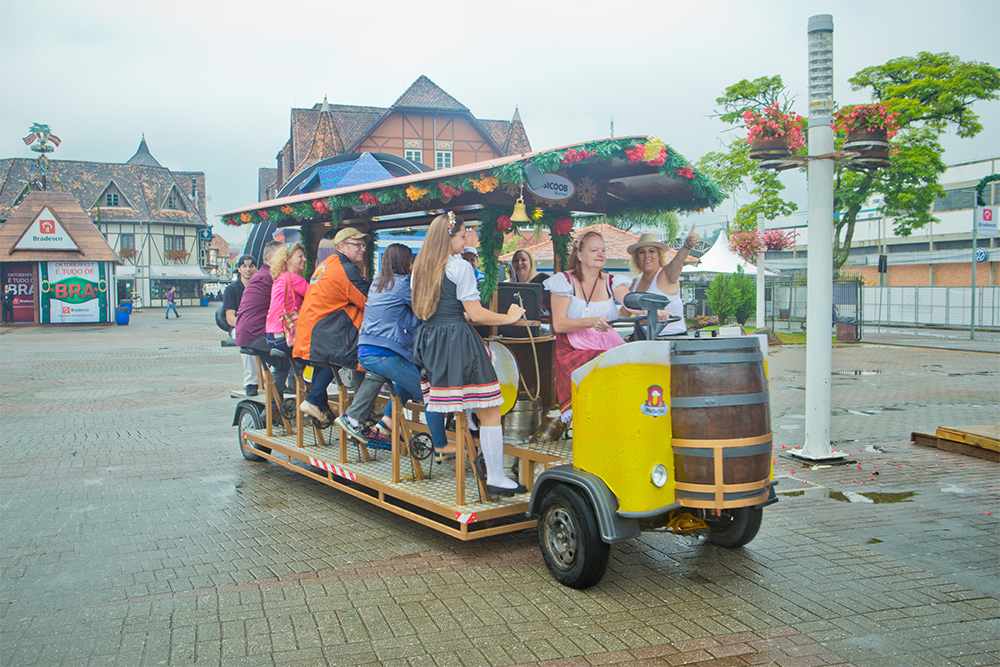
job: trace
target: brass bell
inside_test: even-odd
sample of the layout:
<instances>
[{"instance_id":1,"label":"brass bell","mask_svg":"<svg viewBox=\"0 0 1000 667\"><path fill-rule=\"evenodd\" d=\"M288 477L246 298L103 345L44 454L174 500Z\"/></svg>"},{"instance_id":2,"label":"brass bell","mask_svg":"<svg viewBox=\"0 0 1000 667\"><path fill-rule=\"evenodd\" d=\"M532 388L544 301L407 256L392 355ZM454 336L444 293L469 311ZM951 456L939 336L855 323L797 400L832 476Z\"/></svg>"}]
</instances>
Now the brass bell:
<instances>
[{"instance_id":1,"label":"brass bell","mask_svg":"<svg viewBox=\"0 0 1000 667\"><path fill-rule=\"evenodd\" d=\"M523 197L519 197L516 202L512 213L509 218L513 222L518 223L531 222L526 212L526 208Z\"/></svg>"}]
</instances>

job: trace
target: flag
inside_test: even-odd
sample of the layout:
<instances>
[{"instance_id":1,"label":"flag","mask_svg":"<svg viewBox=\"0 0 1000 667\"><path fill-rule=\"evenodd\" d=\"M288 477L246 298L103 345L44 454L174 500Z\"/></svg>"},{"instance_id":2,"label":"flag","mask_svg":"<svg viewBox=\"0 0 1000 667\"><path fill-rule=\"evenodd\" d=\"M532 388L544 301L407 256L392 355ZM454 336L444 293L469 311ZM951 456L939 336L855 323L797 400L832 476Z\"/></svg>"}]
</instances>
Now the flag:
<instances>
[{"instance_id":1,"label":"flag","mask_svg":"<svg viewBox=\"0 0 1000 667\"><path fill-rule=\"evenodd\" d=\"M36 134L34 133L30 133L29 135L23 138L23 140L26 145L30 145L34 142L36 138Z\"/></svg>"},{"instance_id":2,"label":"flag","mask_svg":"<svg viewBox=\"0 0 1000 667\"><path fill-rule=\"evenodd\" d=\"M59 146L61 142L60 138L53 134L48 134L46 138L57 147Z\"/></svg>"}]
</instances>

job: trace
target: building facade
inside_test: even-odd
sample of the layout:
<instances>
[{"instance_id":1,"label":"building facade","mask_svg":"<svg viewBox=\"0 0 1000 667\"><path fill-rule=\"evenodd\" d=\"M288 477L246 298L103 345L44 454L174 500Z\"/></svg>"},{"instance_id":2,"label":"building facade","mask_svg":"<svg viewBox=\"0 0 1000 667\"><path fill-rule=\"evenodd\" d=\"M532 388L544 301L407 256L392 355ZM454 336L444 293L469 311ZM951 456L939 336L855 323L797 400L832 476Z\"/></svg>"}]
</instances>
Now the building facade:
<instances>
[{"instance_id":1,"label":"building facade","mask_svg":"<svg viewBox=\"0 0 1000 667\"><path fill-rule=\"evenodd\" d=\"M143 137L135 154L125 163L53 160L49 173L47 189L71 193L123 262L116 269L114 294L117 299L136 298L144 305L163 306L168 288L175 286L183 304L189 305L200 298L202 284L219 280L219 261L209 249L213 236L206 218L206 181L204 172L172 171L162 166L151 154ZM0 222L6 221L37 185L33 159L28 158L0 159Z\"/></svg>"},{"instance_id":2,"label":"building facade","mask_svg":"<svg viewBox=\"0 0 1000 667\"><path fill-rule=\"evenodd\" d=\"M966 163L950 165L939 181L946 193L933 204L933 216L939 220L916 230L909 237L894 234L892 217L882 216L877 200L859 214L848 260L844 267L845 273L861 276L867 284L895 287L967 287L972 285L973 263L973 225L976 188L982 179L1000 171L1000 156ZM767 268L776 268L787 274L805 270L808 245L808 231L803 214L793 218L779 219L767 226L794 230L798 234L794 248L779 252L768 252L766 260ZM976 246L983 249L976 267L976 286L1000 286L1000 236L977 237ZM986 183L983 194L985 206L1000 206L1000 182ZM884 257L883 272L879 271L879 256Z\"/></svg>"},{"instance_id":3,"label":"building facade","mask_svg":"<svg viewBox=\"0 0 1000 667\"><path fill-rule=\"evenodd\" d=\"M281 194L288 194L288 184L301 182L317 164L336 156L369 153L386 162L381 156L395 156L426 169L442 169L531 151L530 144L517 109L510 121L478 119L463 105L422 74L389 108L328 103L326 99L309 109L291 109L290 138L276 155L277 167L259 169L259 201L272 199Z\"/></svg>"}]
</instances>

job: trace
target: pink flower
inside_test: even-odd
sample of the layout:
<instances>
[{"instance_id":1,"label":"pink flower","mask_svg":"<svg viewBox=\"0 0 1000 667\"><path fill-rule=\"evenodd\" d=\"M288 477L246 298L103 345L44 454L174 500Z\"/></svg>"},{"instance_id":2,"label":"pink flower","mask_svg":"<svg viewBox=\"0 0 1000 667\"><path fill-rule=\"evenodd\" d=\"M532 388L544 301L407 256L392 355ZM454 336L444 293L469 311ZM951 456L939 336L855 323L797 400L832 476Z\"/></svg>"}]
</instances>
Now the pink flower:
<instances>
[{"instance_id":1,"label":"pink flower","mask_svg":"<svg viewBox=\"0 0 1000 667\"><path fill-rule=\"evenodd\" d=\"M677 169L677 174L682 177L688 179L693 179L695 175L693 169L689 167L681 167Z\"/></svg>"},{"instance_id":2,"label":"pink flower","mask_svg":"<svg viewBox=\"0 0 1000 667\"><path fill-rule=\"evenodd\" d=\"M505 232L511 229L512 225L512 221L508 215L502 215L497 218L496 224L496 228L501 231Z\"/></svg>"},{"instance_id":3,"label":"pink flower","mask_svg":"<svg viewBox=\"0 0 1000 667\"><path fill-rule=\"evenodd\" d=\"M324 214L329 212L330 210L325 199L318 199L311 202L312 206L317 213Z\"/></svg>"},{"instance_id":4,"label":"pink flower","mask_svg":"<svg viewBox=\"0 0 1000 667\"><path fill-rule=\"evenodd\" d=\"M644 160L645 156L645 145L637 142L633 147L625 151L627 158L632 162L639 162Z\"/></svg>"},{"instance_id":5,"label":"pink flower","mask_svg":"<svg viewBox=\"0 0 1000 667\"><path fill-rule=\"evenodd\" d=\"M557 220L553 226L553 232L560 236L568 235L572 230L573 223L570 217L562 217Z\"/></svg>"}]
</instances>

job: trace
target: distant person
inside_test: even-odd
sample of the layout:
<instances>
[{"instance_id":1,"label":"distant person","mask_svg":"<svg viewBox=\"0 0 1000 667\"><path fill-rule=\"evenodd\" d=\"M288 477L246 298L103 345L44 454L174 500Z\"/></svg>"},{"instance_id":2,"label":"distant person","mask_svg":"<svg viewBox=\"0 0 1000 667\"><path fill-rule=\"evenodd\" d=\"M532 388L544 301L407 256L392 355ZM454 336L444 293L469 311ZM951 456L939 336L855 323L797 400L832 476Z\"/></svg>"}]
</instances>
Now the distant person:
<instances>
[{"instance_id":1,"label":"distant person","mask_svg":"<svg viewBox=\"0 0 1000 667\"><path fill-rule=\"evenodd\" d=\"M4 284L2 298L2 314L3 324L13 324L13 313L14 295L15 291L10 284Z\"/></svg>"},{"instance_id":2,"label":"distant person","mask_svg":"<svg viewBox=\"0 0 1000 667\"><path fill-rule=\"evenodd\" d=\"M475 247L469 246L464 246L462 254L462 258L470 264L472 265L477 285L477 287L481 284L484 279L484 274L480 272L478 268L479 262L478 253Z\"/></svg>"},{"instance_id":3,"label":"distant person","mask_svg":"<svg viewBox=\"0 0 1000 667\"><path fill-rule=\"evenodd\" d=\"M169 319L169 314L172 309L175 314L176 318L181 317L177 310L175 301L176 297L176 291L174 286L171 286L166 296L167 304L165 319Z\"/></svg>"},{"instance_id":4,"label":"distant person","mask_svg":"<svg viewBox=\"0 0 1000 667\"><path fill-rule=\"evenodd\" d=\"M519 249L512 256L511 263L514 273L513 282L520 283L532 283L543 284L551 275L537 272L535 260L531 252L526 249ZM543 289L542 292L540 305L542 314L546 315L550 314L551 305L548 291Z\"/></svg>"},{"instance_id":5,"label":"distant person","mask_svg":"<svg viewBox=\"0 0 1000 667\"><path fill-rule=\"evenodd\" d=\"M236 318L245 288L256 271L255 261L252 255L247 254L240 257L236 269L236 279L226 287L222 297L224 314L230 329L230 337L234 335L236 323ZM244 386L247 396L257 396L259 381L256 361L251 355L241 354L244 371Z\"/></svg>"}]
</instances>

